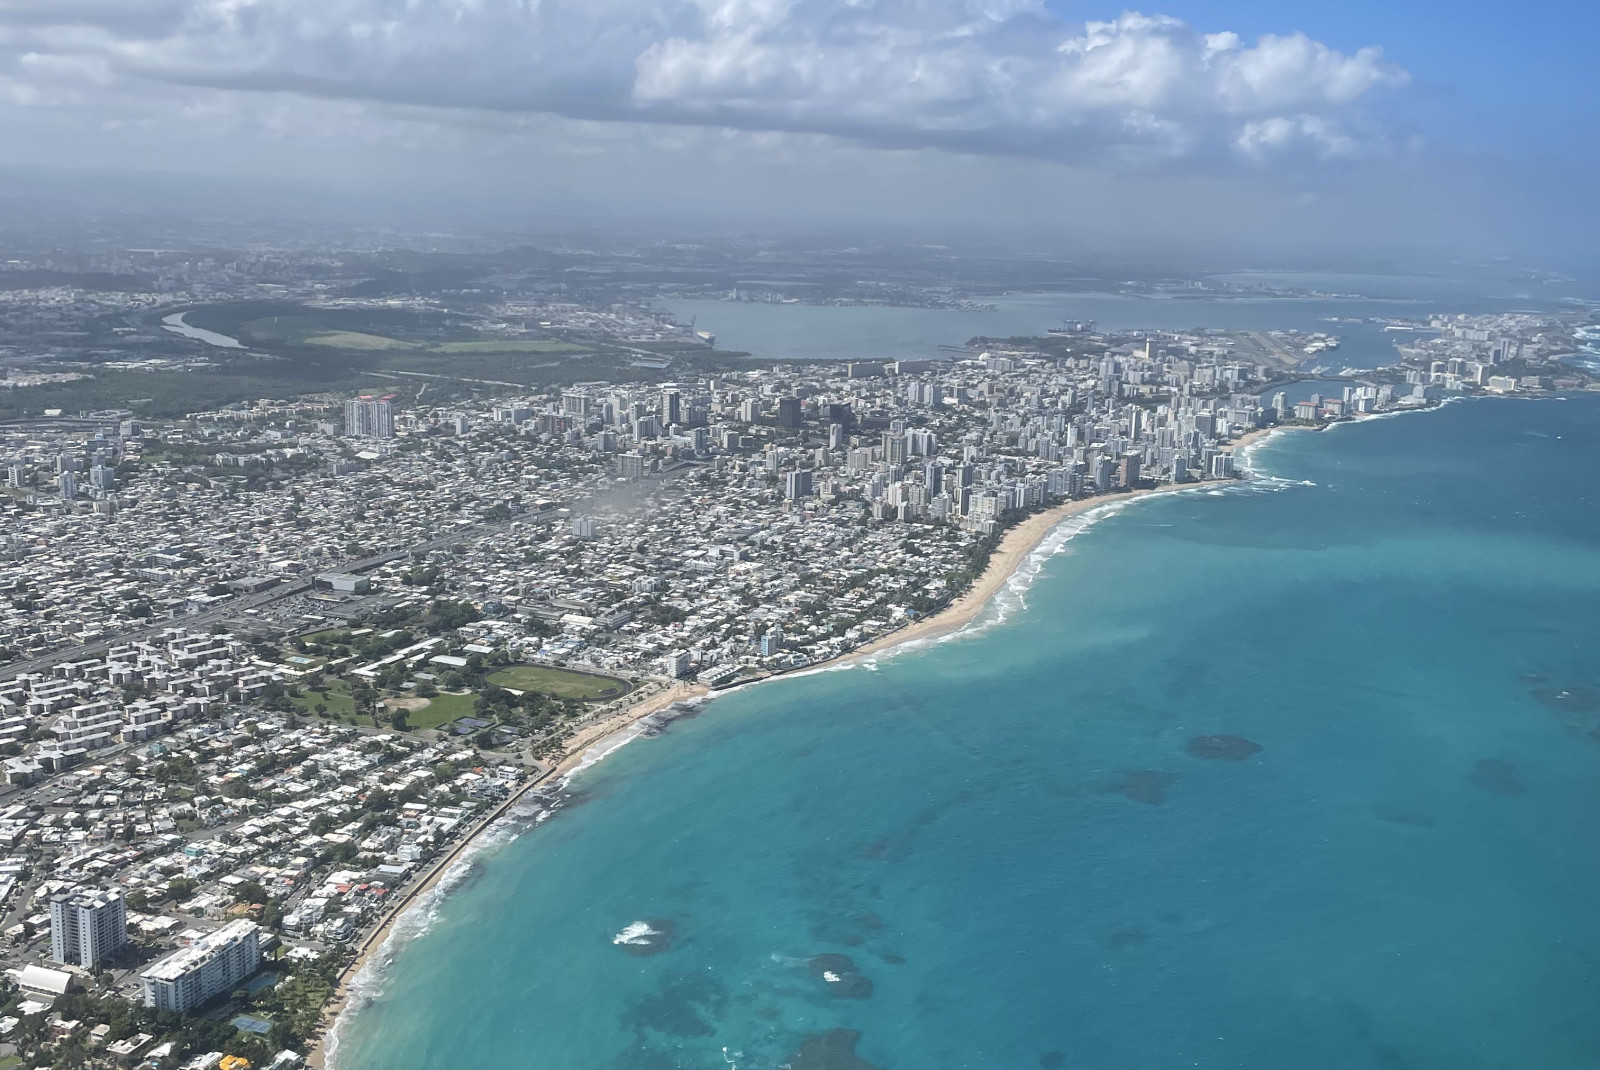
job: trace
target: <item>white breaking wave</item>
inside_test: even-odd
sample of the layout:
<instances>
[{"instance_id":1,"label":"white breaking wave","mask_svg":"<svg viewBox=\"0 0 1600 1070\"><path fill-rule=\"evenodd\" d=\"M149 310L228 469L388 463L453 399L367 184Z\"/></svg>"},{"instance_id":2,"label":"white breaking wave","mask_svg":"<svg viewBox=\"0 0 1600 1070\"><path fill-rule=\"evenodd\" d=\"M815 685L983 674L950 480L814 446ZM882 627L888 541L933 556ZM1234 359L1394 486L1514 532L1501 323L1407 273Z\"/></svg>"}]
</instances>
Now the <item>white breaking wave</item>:
<instances>
[{"instance_id":1,"label":"white breaking wave","mask_svg":"<svg viewBox=\"0 0 1600 1070\"><path fill-rule=\"evenodd\" d=\"M1063 519L1023 561L984 608L980 615L961 627L940 635L907 640L868 655L848 655L836 663L787 674L783 678L795 678L814 674L859 669L875 672L889 659L915 651L980 634L1001 623L1016 609L1025 608L1025 595L1049 559L1063 550L1071 539L1087 530L1100 520L1115 515L1140 499L1126 499L1111 502Z\"/></svg>"},{"instance_id":2,"label":"white breaking wave","mask_svg":"<svg viewBox=\"0 0 1600 1070\"><path fill-rule=\"evenodd\" d=\"M397 949L406 942L426 936L437 922L442 904L470 873L472 863L482 851L501 848L517 840L525 826L542 824L559 809L559 799L552 794L569 788L574 779L644 734L644 725L636 722L596 741L584 751L580 762L551 788L533 792L470 842L433 887L407 906L392 924L381 945L370 955L347 987L347 1002L326 1037L326 1070L335 1070L341 1031L361 1007L381 998ZM640 944L661 933L638 921L621 932L613 942ZM704 697L698 696L685 700L686 705L698 705Z\"/></svg>"},{"instance_id":3,"label":"white breaking wave","mask_svg":"<svg viewBox=\"0 0 1600 1070\"><path fill-rule=\"evenodd\" d=\"M1112 500L1061 520L1028 555L991 599L980 615L961 627L945 634L909 640L865 656L848 656L836 663L787 674L783 678L795 678L820 673L862 669L875 672L887 660L910 652L979 635L1003 623L1017 611L1027 608L1026 596L1049 560L1065 550L1071 541L1098 523L1142 502L1173 494L1205 493L1215 491L1215 484L1200 483L1192 486L1172 489L1160 494ZM1220 493L1225 494L1247 488L1253 480L1227 484ZM1310 484L1306 481L1284 481L1281 488L1273 484L1271 490Z\"/></svg>"},{"instance_id":4,"label":"white breaking wave","mask_svg":"<svg viewBox=\"0 0 1600 1070\"><path fill-rule=\"evenodd\" d=\"M570 786L576 777L598 764L622 748L645 734L645 726L637 721L598 740L584 751L578 765L560 779L559 786L564 789Z\"/></svg>"},{"instance_id":5,"label":"white breaking wave","mask_svg":"<svg viewBox=\"0 0 1600 1070\"><path fill-rule=\"evenodd\" d=\"M485 851L497 850L518 840L525 825L542 823L556 809L547 795L531 793L462 847L462 852L440 876L434 885L405 907L394 920L380 945L370 953L361 967L347 984L345 1003L325 1038L324 1066L329 1070L336 1070L340 1044L344 1030L359 1010L382 997L397 952L403 945L428 935L437 922L442 904L466 879L476 858Z\"/></svg>"},{"instance_id":6,"label":"white breaking wave","mask_svg":"<svg viewBox=\"0 0 1600 1070\"><path fill-rule=\"evenodd\" d=\"M1448 405L1475 400L1490 400L1486 397L1470 395L1453 395L1442 399L1437 404L1421 407L1396 409L1378 413L1358 413L1343 421L1338 421L1328 424L1326 429L1331 430L1344 426L1351 426L1375 420L1383 420L1436 411Z\"/></svg>"},{"instance_id":7,"label":"white breaking wave","mask_svg":"<svg viewBox=\"0 0 1600 1070\"><path fill-rule=\"evenodd\" d=\"M1118 515L1144 498L1130 498L1111 501L1066 518L1054 527L1032 552L1025 558L990 602L985 612L966 627L950 636L965 634L977 635L1003 623L1014 613L1027 607L1026 596L1051 559L1066 550L1069 543L1103 520Z\"/></svg>"},{"instance_id":8,"label":"white breaking wave","mask_svg":"<svg viewBox=\"0 0 1600 1070\"><path fill-rule=\"evenodd\" d=\"M652 937L663 935L661 931L654 929L646 921L634 921L614 936L612 941L614 945L622 945L645 946L650 945Z\"/></svg>"},{"instance_id":9,"label":"white breaking wave","mask_svg":"<svg viewBox=\"0 0 1600 1070\"><path fill-rule=\"evenodd\" d=\"M1235 467L1251 476L1258 475L1253 462L1256 453L1274 440L1289 432L1292 428L1278 427L1272 429L1257 439L1233 451Z\"/></svg>"}]
</instances>

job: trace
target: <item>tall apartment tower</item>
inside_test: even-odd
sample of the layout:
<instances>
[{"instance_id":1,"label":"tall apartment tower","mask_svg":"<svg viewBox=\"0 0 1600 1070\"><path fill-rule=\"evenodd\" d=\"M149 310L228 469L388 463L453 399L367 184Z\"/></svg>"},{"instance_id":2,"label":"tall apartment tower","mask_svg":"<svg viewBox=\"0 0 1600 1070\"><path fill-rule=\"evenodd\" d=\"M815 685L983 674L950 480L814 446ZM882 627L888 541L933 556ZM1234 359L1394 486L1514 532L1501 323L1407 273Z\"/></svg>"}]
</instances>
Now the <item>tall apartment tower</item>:
<instances>
[{"instance_id":1,"label":"tall apartment tower","mask_svg":"<svg viewBox=\"0 0 1600 1070\"><path fill-rule=\"evenodd\" d=\"M395 428L393 406L389 399L365 395L345 402L345 431L348 436L357 438L390 439L395 438Z\"/></svg>"},{"instance_id":2,"label":"tall apartment tower","mask_svg":"<svg viewBox=\"0 0 1600 1070\"><path fill-rule=\"evenodd\" d=\"M126 905L120 892L87 889L55 894L50 901L51 953L53 961L92 970L126 943Z\"/></svg>"},{"instance_id":3,"label":"tall apartment tower","mask_svg":"<svg viewBox=\"0 0 1600 1070\"><path fill-rule=\"evenodd\" d=\"M909 458L909 450L907 438L903 433L890 431L884 434L881 440L885 462L892 464L902 464Z\"/></svg>"}]
</instances>

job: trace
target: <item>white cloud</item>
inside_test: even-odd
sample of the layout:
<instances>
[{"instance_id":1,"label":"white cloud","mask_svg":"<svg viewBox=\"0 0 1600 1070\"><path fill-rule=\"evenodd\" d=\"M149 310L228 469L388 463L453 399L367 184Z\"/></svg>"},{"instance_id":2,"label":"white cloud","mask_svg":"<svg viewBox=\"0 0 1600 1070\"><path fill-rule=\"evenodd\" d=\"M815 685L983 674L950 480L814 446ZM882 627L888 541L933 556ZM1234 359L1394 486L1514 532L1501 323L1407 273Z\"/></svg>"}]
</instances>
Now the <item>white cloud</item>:
<instances>
[{"instance_id":1,"label":"white cloud","mask_svg":"<svg viewBox=\"0 0 1600 1070\"><path fill-rule=\"evenodd\" d=\"M1260 160L1274 156L1303 151L1319 159L1328 160L1351 157L1360 151L1360 143L1337 126L1322 118L1310 114L1291 117L1276 117L1246 123L1239 132L1236 145L1240 152L1251 159Z\"/></svg>"},{"instance_id":2,"label":"white cloud","mask_svg":"<svg viewBox=\"0 0 1600 1070\"><path fill-rule=\"evenodd\" d=\"M1235 157L1254 161L1299 153L1321 159L1357 155L1371 139L1368 105L1381 90L1405 87L1409 76L1374 48L1344 54L1299 34L1246 41L1232 32L1204 33L1175 18L1127 13L1113 20L1071 26L1035 0L382 0L0 0L0 76L12 80L10 92L72 80L64 71L179 86L286 91L322 97L599 120L831 135L881 147L942 148L1063 160Z\"/></svg>"}]
</instances>

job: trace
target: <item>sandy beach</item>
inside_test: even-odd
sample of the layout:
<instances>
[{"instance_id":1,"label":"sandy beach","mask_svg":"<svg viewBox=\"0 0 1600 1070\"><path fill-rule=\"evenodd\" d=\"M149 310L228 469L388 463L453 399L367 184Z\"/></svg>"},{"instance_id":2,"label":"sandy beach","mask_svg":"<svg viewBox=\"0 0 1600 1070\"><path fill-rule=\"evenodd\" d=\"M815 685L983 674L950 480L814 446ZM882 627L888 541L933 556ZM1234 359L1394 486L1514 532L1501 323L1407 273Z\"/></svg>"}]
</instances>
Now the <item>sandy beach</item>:
<instances>
[{"instance_id":1,"label":"sandy beach","mask_svg":"<svg viewBox=\"0 0 1600 1070\"><path fill-rule=\"evenodd\" d=\"M1302 431L1322 431L1329 425L1283 424L1263 428L1254 429L1240 436L1229 444L1229 451L1235 453L1242 448L1281 432Z\"/></svg>"},{"instance_id":2,"label":"sandy beach","mask_svg":"<svg viewBox=\"0 0 1600 1070\"><path fill-rule=\"evenodd\" d=\"M973 621L1002 589L1028 557L1063 520L1097 508L1182 489L1178 487L1140 489L1065 503L1030 517L1006 531L983 573L971 588L938 613L882 636L839 658L820 663L816 667L858 659L911 642L941 637L959 630Z\"/></svg>"},{"instance_id":3,"label":"sandy beach","mask_svg":"<svg viewBox=\"0 0 1600 1070\"><path fill-rule=\"evenodd\" d=\"M684 682L652 693L604 719L587 724L566 743L561 759L551 769L527 782L483 818L396 900L379 925L358 945L356 957L341 975L333 997L325 1008L321 1037L308 1056L308 1066L326 1067L326 1036L347 1002L350 984L386 940L396 920L420 897L427 893L483 832L502 818L529 790L555 782L579 766L590 746L673 704L709 693L705 686ZM1065 503L1029 517L1006 531L979 580L941 612L888 633L844 655L806 667L812 669L846 663L912 642L941 637L960 630L975 619L1061 521L1095 509L1161 494L1175 493L1204 484L1196 483L1133 490ZM1268 435L1278 427L1250 432L1231 444L1235 449Z\"/></svg>"}]
</instances>

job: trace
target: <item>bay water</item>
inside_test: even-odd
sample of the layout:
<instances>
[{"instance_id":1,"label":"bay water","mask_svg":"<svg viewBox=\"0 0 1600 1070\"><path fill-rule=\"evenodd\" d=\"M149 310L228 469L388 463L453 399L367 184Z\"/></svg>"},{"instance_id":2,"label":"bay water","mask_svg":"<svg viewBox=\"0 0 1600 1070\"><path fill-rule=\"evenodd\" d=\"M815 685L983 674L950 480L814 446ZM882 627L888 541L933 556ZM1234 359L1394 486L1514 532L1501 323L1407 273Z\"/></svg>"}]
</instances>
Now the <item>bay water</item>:
<instances>
[{"instance_id":1,"label":"bay water","mask_svg":"<svg viewBox=\"0 0 1600 1070\"><path fill-rule=\"evenodd\" d=\"M991 308L944 309L879 306L840 306L678 299L665 302L679 321L717 334L717 347L775 360L922 360L949 356L969 339L1039 335L1068 321L1094 321L1101 331L1221 329L1244 331L1284 330L1337 335L1343 344L1308 360L1307 366L1334 372L1346 367L1361 369L1396 363L1395 343L1415 340L1415 333L1386 331L1383 320L1426 320L1431 314L1498 313L1516 310L1556 311L1595 292L1586 281L1534 281L1501 271L1460 271L1450 275L1357 275L1324 273L1236 272L1215 278L1244 288L1227 296L1196 291L1161 294L1084 292L1012 293L982 298ZM1257 286L1343 296L1270 296L1250 292Z\"/></svg>"}]
</instances>

